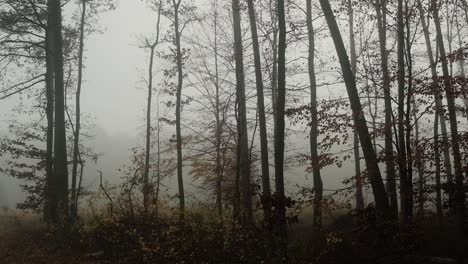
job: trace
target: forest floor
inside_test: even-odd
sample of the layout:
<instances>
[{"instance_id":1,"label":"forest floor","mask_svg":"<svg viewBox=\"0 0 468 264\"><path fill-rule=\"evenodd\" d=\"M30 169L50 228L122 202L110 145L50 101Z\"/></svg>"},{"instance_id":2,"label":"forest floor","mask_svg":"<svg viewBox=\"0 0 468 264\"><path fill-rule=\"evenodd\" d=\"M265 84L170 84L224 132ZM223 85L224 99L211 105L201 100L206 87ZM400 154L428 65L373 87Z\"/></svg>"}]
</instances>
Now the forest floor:
<instances>
[{"instance_id":1,"label":"forest floor","mask_svg":"<svg viewBox=\"0 0 468 264\"><path fill-rule=\"evenodd\" d=\"M19 215L10 216L0 215L0 264L78 264L101 264L112 263L87 255L87 252L80 252L71 250L54 242L53 238L45 233L43 225L34 217Z\"/></svg>"},{"instance_id":2,"label":"forest floor","mask_svg":"<svg viewBox=\"0 0 468 264\"><path fill-rule=\"evenodd\" d=\"M15 217L5 218L0 215L0 264L87 264L130 263L125 260L125 254L119 258L104 255L104 251L85 249L73 248L69 245L89 245L82 241L66 241L62 243L58 243L54 236L45 232L46 228L36 218L26 217ZM382 258L376 262L364 262L368 263L419 263L423 264L457 263L453 257L453 247L458 243L453 239L455 234L446 230L442 232L429 232L435 228L427 227L419 239L420 246L410 255L395 255ZM310 254L310 248L303 245L309 245L310 234L308 226L299 224L291 230L291 253L308 255ZM332 256L333 261L324 260L316 263L348 263L356 248L352 245L350 250L335 249L329 252ZM292 263L310 263L312 262L294 261ZM339 229L345 229L341 223ZM346 240L345 236L340 236Z\"/></svg>"}]
</instances>

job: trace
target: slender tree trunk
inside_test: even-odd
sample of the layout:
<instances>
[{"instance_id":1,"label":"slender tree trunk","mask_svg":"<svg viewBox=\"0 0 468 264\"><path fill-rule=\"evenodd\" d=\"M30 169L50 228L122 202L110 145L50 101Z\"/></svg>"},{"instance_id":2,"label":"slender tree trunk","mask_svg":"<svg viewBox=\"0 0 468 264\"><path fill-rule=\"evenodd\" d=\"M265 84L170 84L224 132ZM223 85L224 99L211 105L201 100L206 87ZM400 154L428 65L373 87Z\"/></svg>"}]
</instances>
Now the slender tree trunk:
<instances>
[{"instance_id":1,"label":"slender tree trunk","mask_svg":"<svg viewBox=\"0 0 468 264\"><path fill-rule=\"evenodd\" d=\"M256 14L253 0L248 0L248 7L251 31L255 66L256 82L257 93L258 111L260 131L261 158L262 178L262 199L264 218L268 230L271 230L271 194L270 185L269 168L268 147L267 130L265 113L264 94L264 87L262 73L261 61L257 30Z\"/></svg>"},{"instance_id":2,"label":"slender tree trunk","mask_svg":"<svg viewBox=\"0 0 468 264\"><path fill-rule=\"evenodd\" d=\"M443 213L442 204L441 183L440 155L439 148L440 150L439 142L439 138L438 134L439 134L438 128L439 130L440 115L439 115L436 110L434 125L434 142L435 164L435 170L436 192L436 210L439 227L442 227L443 223Z\"/></svg>"},{"instance_id":3,"label":"slender tree trunk","mask_svg":"<svg viewBox=\"0 0 468 264\"><path fill-rule=\"evenodd\" d=\"M407 226L411 218L411 212L409 212L409 196L411 195L409 192L407 159L405 137L405 114L404 110L405 98L405 77L404 44L405 44L403 12L403 0L398 0L397 30L398 32L398 84L398 159L400 178L401 214L402 212L401 220L402 226Z\"/></svg>"},{"instance_id":4,"label":"slender tree trunk","mask_svg":"<svg viewBox=\"0 0 468 264\"><path fill-rule=\"evenodd\" d=\"M80 157L79 152L79 142L81 123L81 94L83 70L83 63L84 41L84 32L86 12L86 0L81 0L82 11L81 15L80 26L80 35L78 55L78 74L76 96L75 130L73 150L72 182L70 202L70 208L71 220L72 224L76 219L77 215L77 201L76 196L77 188L76 190L78 168L79 158Z\"/></svg>"},{"instance_id":5,"label":"slender tree trunk","mask_svg":"<svg viewBox=\"0 0 468 264\"><path fill-rule=\"evenodd\" d=\"M442 67L444 78L444 85L447 101L452 141L452 147L455 171L455 206L460 237L459 237L461 245L465 236L464 232L465 210L464 178L463 174L459 141L457 118L456 114L455 97L451 83L446 54L444 44L436 0L431 0L431 8L433 15L437 34L436 38L442 63Z\"/></svg>"},{"instance_id":6,"label":"slender tree trunk","mask_svg":"<svg viewBox=\"0 0 468 264\"><path fill-rule=\"evenodd\" d=\"M153 69L154 59L155 45L150 47L149 69L148 72L148 95L147 99L146 134L146 140L145 161L145 165L143 177L143 203L145 215L148 211L150 190L149 177L150 158L151 140L151 110L153 87Z\"/></svg>"},{"instance_id":7,"label":"slender tree trunk","mask_svg":"<svg viewBox=\"0 0 468 264\"><path fill-rule=\"evenodd\" d=\"M236 67L236 78L237 92L239 127L239 150L240 181L241 193L240 197L241 204L240 211L241 221L244 226L248 226L252 224L253 220L251 189L249 150L248 142L247 125L246 99L245 94L245 81L243 59L243 48L242 39L241 20L239 0L232 0L232 5L234 28L234 43Z\"/></svg>"},{"instance_id":8,"label":"slender tree trunk","mask_svg":"<svg viewBox=\"0 0 468 264\"><path fill-rule=\"evenodd\" d=\"M317 101L317 89L315 69L315 34L313 26L312 11L312 0L306 0L307 8L307 25L309 42L308 59L308 65L310 86L311 98L311 107L310 109L311 113L310 146L313 172L314 194L314 212L313 225L316 230L320 230L322 227L322 208L323 188L323 184L321 176L318 149L318 124Z\"/></svg>"},{"instance_id":9,"label":"slender tree trunk","mask_svg":"<svg viewBox=\"0 0 468 264\"><path fill-rule=\"evenodd\" d=\"M181 33L179 27L179 9L182 0L173 0L174 16L175 43L176 47L176 59L178 75L178 82L176 94L176 129L177 151L177 169L179 204L179 220L182 225L185 219L185 199L183 177L183 166L182 147L181 124L181 101L183 82L183 68L182 59L181 42L180 37Z\"/></svg>"},{"instance_id":10,"label":"slender tree trunk","mask_svg":"<svg viewBox=\"0 0 468 264\"><path fill-rule=\"evenodd\" d=\"M386 45L387 35L387 22L386 18L387 10L387 0L376 0L376 5L375 3L377 17L379 37L381 64L383 79L383 86L385 106L385 126L384 130L385 140L385 160L387 176L387 190L390 201L390 206L392 214L395 219L398 217L398 205L396 185L396 173L394 163L393 138L392 131L392 124L393 122L392 113L393 115L389 72L388 65L388 54Z\"/></svg>"},{"instance_id":11,"label":"slender tree trunk","mask_svg":"<svg viewBox=\"0 0 468 264\"><path fill-rule=\"evenodd\" d=\"M286 231L286 201L284 183L284 150L285 146L284 142L285 134L285 112L286 78L286 25L284 0L277 0L277 12L279 33L278 52L278 80L277 109L275 137L275 187L277 199L277 213L278 229L280 237L280 249L283 255L286 255L287 232Z\"/></svg>"},{"instance_id":12,"label":"slender tree trunk","mask_svg":"<svg viewBox=\"0 0 468 264\"><path fill-rule=\"evenodd\" d=\"M62 29L62 23L61 0L47 0L49 14L48 21L52 33L53 43L54 72L55 98L55 114L54 163L53 182L49 191L56 197L52 200L56 203L51 206L56 209L53 213L53 223L57 224L63 235L68 229L69 212L68 195L68 174L67 159L66 138L65 115L64 77L63 70Z\"/></svg>"},{"instance_id":13,"label":"slender tree trunk","mask_svg":"<svg viewBox=\"0 0 468 264\"><path fill-rule=\"evenodd\" d=\"M361 166L360 161L359 136L356 128L354 128L353 131L354 136L353 140L354 158L355 166L356 188L356 209L363 210L365 206L364 204L364 200L362 186ZM354 30L354 12L352 8L352 1L348 0L348 19L350 38L350 49L351 65L352 71L354 78L356 77L357 65L357 61L356 46Z\"/></svg>"},{"instance_id":14,"label":"slender tree trunk","mask_svg":"<svg viewBox=\"0 0 468 264\"><path fill-rule=\"evenodd\" d=\"M156 164L157 168L157 172L155 196L155 202L154 200L155 208L155 213L156 217L158 217L159 211L159 198L160 194L161 174L161 165L160 167L161 162L160 135L161 134L160 117L159 93L157 93L157 107L156 105L157 111L157 125L156 123L157 129L157 159Z\"/></svg>"},{"instance_id":15,"label":"slender tree trunk","mask_svg":"<svg viewBox=\"0 0 468 264\"><path fill-rule=\"evenodd\" d=\"M220 111L220 92L219 73L219 69L218 65L219 61L218 56L218 5L217 0L214 5L215 10L214 13L214 25L215 33L214 37L215 69L215 77L216 99L215 97L216 105L215 113L216 123L216 172L217 176L216 185L216 204L219 220L220 218L221 223L223 218L222 215L223 211L222 206L222 191L223 171L221 161L222 151L221 153L222 137L222 127Z\"/></svg>"},{"instance_id":16,"label":"slender tree trunk","mask_svg":"<svg viewBox=\"0 0 468 264\"><path fill-rule=\"evenodd\" d=\"M390 210L388 198L378 165L377 158L368 129L367 123L365 118L357 89L355 80L339 28L329 2L328 0L320 0L320 3L329 27L340 62L351 106L353 117L359 137L362 147L373 192L375 201L376 209L378 213L382 213L384 218L390 218Z\"/></svg>"},{"instance_id":17,"label":"slender tree trunk","mask_svg":"<svg viewBox=\"0 0 468 264\"><path fill-rule=\"evenodd\" d=\"M408 208L407 209L408 215L411 219L413 216L414 201L413 180L413 166L414 162L413 157L413 153L411 141L412 130L411 119L411 103L414 98L413 89L413 65L411 37L410 26L411 26L410 19L410 12L408 4L408 0L405 0L405 15L406 19L405 23L406 27L406 42L405 40L406 49L404 49L407 60L407 72L408 74L406 102L405 120L406 134L406 150L407 164L406 162L407 170L407 204Z\"/></svg>"},{"instance_id":18,"label":"slender tree trunk","mask_svg":"<svg viewBox=\"0 0 468 264\"><path fill-rule=\"evenodd\" d=\"M53 53L53 32L51 32L51 25L46 26L46 95L47 103L46 107L47 123L46 148L46 176L45 197L44 218L47 222L51 222L53 219L53 213L56 209L53 208L55 202L52 189L54 185L53 166L54 161L53 158L54 124L54 71L53 60L54 62Z\"/></svg>"},{"instance_id":19,"label":"slender tree trunk","mask_svg":"<svg viewBox=\"0 0 468 264\"><path fill-rule=\"evenodd\" d=\"M437 66L434 58L428 26L426 23L426 16L420 1L418 1L418 7L420 14L423 31L426 44L426 48L428 55L429 64L431 68L431 74L433 81L434 88L435 106L435 115L439 116L434 119L438 121L437 130L434 127L434 133L435 141L437 141L439 137L438 127L440 123L443 137L442 135L443 144L442 148L444 155L444 165L446 169L447 175L449 199L450 204L453 198L452 187L453 183L451 165L451 160L448 146L449 146L446 130L445 118L442 112L442 101L440 93L437 85L438 81ZM435 154L435 159L439 161L435 163L436 175L436 190L439 189L440 194L441 185L437 186L437 181L441 182L440 175L441 169L440 163L440 146L438 142L435 142L434 150ZM442 216L442 197L440 200L440 212L438 212L438 215Z\"/></svg>"},{"instance_id":20,"label":"slender tree trunk","mask_svg":"<svg viewBox=\"0 0 468 264\"><path fill-rule=\"evenodd\" d=\"M278 39L277 16L276 12L274 10L274 6L273 0L270 0L271 14L271 18L273 30L272 35L273 33L273 40L271 44L272 52L272 63L273 63L272 67L271 82L272 97L273 119L273 128L276 132L276 127L277 105L277 99L278 93L277 95L278 81L278 44L277 46ZM274 146L274 141L273 144Z\"/></svg>"}]
</instances>

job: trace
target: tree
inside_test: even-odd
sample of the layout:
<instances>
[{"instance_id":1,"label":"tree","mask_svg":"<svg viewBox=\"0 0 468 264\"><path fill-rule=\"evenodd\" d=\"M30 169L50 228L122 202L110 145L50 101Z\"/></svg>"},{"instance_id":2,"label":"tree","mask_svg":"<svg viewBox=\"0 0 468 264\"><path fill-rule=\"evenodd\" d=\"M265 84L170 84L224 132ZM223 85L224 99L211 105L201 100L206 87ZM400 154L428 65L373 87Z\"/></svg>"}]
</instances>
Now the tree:
<instances>
[{"instance_id":1,"label":"tree","mask_svg":"<svg viewBox=\"0 0 468 264\"><path fill-rule=\"evenodd\" d=\"M87 5L86 0L81 0L81 6L80 31L79 43L78 58L78 74L77 87L75 99L76 101L75 124L74 138L73 149L72 183L70 201L70 218L73 223L77 215L77 197L76 193L77 173L78 163L81 162L79 146L80 141L81 117L81 95L83 72L83 63L84 41L86 12Z\"/></svg>"},{"instance_id":2,"label":"tree","mask_svg":"<svg viewBox=\"0 0 468 264\"><path fill-rule=\"evenodd\" d=\"M256 15L253 0L248 0L248 8L250 21L250 25L252 37L252 44L254 56L256 83L257 92L258 114L260 129L261 160L262 174L262 199L264 215L264 220L266 223L269 230L271 226L271 204L270 181L269 173L268 150L267 130L265 112L264 93L264 89L262 73L262 69L259 44L257 30Z\"/></svg>"},{"instance_id":3,"label":"tree","mask_svg":"<svg viewBox=\"0 0 468 264\"><path fill-rule=\"evenodd\" d=\"M53 168L54 170L52 179L48 188L52 198L51 201L52 222L58 225L62 231L66 231L68 223L69 210L68 193L68 175L67 156L66 139L65 116L64 72L63 65L62 13L61 0L48 0L47 4L48 12L48 45L53 47L52 52L53 57L54 75L55 103L54 159L54 163Z\"/></svg>"},{"instance_id":4,"label":"tree","mask_svg":"<svg viewBox=\"0 0 468 264\"><path fill-rule=\"evenodd\" d=\"M154 75L153 71L154 63L155 50L159 43L161 14L162 6L163 2L160 0L158 4L156 4L158 11L156 26L156 35L154 41L150 42L147 38L145 41L145 45L144 47L150 50L148 73L148 92L147 101L146 124L146 140L145 159L145 163L143 175L143 203L145 214L147 213L149 205L150 199L151 190L152 188L149 182L150 157L151 143L151 133L152 129L151 120L151 115L153 91L153 79ZM158 161L159 159L159 146L158 148ZM158 138L159 136L159 126L158 128ZM159 125L159 119L158 122ZM158 142L159 145L159 139Z\"/></svg>"},{"instance_id":5,"label":"tree","mask_svg":"<svg viewBox=\"0 0 468 264\"><path fill-rule=\"evenodd\" d=\"M392 103L389 71L388 66L388 54L386 45L387 33L387 0L376 0L375 8L377 16L379 39L381 63L383 83L382 84L384 92L385 108L385 130L384 134L385 138L385 159L387 178L387 190L390 200L390 206L393 214L396 218L398 215L398 206L396 184L396 175L394 164L393 141L392 130L393 116Z\"/></svg>"},{"instance_id":6,"label":"tree","mask_svg":"<svg viewBox=\"0 0 468 264\"><path fill-rule=\"evenodd\" d=\"M460 239L462 242L465 237L465 232L464 228L465 224L465 202L464 179L462 167L459 138L458 129L458 125L455 102L455 97L453 87L451 84L447 55L445 49L438 9L438 4L436 0L431 0L431 8L435 27L437 32L436 37L438 48L440 55L440 59L442 63L442 67L445 93L446 95L452 141L451 144L453 153L453 157L455 172L455 205L457 217L457 223L459 230Z\"/></svg>"},{"instance_id":7,"label":"tree","mask_svg":"<svg viewBox=\"0 0 468 264\"><path fill-rule=\"evenodd\" d=\"M372 146L373 146L364 114L357 90L356 83L342 38L334 15L328 0L320 0L321 7L324 14L332 36L339 59L343 74L349 99L356 128L357 129L367 167L367 171L369 176L374 196L376 208L378 212L383 214L384 218L390 218L390 210L388 197L384 186L378 165L376 154Z\"/></svg>"},{"instance_id":8,"label":"tree","mask_svg":"<svg viewBox=\"0 0 468 264\"><path fill-rule=\"evenodd\" d=\"M318 231L322 226L322 212L321 212L323 192L323 184L320 171L318 148L318 135L317 92L317 88L315 70L315 35L312 16L312 0L307 0L306 5L306 13L308 36L309 40L308 61L308 68L310 85L311 99L311 115L310 146L313 174L314 190L314 216L313 225Z\"/></svg>"},{"instance_id":9,"label":"tree","mask_svg":"<svg viewBox=\"0 0 468 264\"><path fill-rule=\"evenodd\" d=\"M354 152L354 156L356 184L356 209L360 210L364 209L364 201L362 189L363 182L362 181L361 169L360 158L359 141L359 137L355 128L353 132L354 136L353 144ZM347 4L348 8L348 13L350 40L351 66L354 77L356 77L357 63L357 59L354 29L354 13L352 4L352 0L349 0Z\"/></svg>"},{"instance_id":10,"label":"tree","mask_svg":"<svg viewBox=\"0 0 468 264\"><path fill-rule=\"evenodd\" d=\"M176 124L177 158L177 173L179 196L179 220L182 224L184 222L185 214L185 199L183 177L182 135L181 134L181 101L184 75L183 74L182 54L181 43L181 31L179 28L179 9L181 5L182 0L172 0L174 16L174 36L175 38L174 43L176 47L176 58L178 81L176 95Z\"/></svg>"},{"instance_id":11,"label":"tree","mask_svg":"<svg viewBox=\"0 0 468 264\"><path fill-rule=\"evenodd\" d=\"M234 37L234 51L236 75L236 88L237 108L238 128L238 155L239 161L238 165L240 176L240 218L241 222L244 226L248 226L252 224L253 220L251 193L251 182L250 167L247 126L247 113L245 91L245 81L243 57L243 50L242 37L241 22L240 5L239 0L232 0L233 23Z\"/></svg>"},{"instance_id":12,"label":"tree","mask_svg":"<svg viewBox=\"0 0 468 264\"><path fill-rule=\"evenodd\" d=\"M285 111L286 89L286 21L284 0L277 0L277 11L279 35L278 42L278 79L276 111L276 117L275 138L274 142L275 146L275 184L277 203L277 208L275 209L277 212L278 230L280 237L280 250L284 256L286 252L286 241L287 237L286 228L286 202L284 182L284 170L285 126Z\"/></svg>"}]
</instances>

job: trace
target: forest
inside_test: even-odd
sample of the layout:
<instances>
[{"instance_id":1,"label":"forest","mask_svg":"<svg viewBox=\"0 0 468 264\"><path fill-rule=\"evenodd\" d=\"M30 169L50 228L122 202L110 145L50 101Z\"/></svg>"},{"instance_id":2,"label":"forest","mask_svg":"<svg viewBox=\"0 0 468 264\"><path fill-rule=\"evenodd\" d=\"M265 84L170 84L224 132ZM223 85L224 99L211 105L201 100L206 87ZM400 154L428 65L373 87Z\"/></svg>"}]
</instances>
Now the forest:
<instances>
[{"instance_id":1,"label":"forest","mask_svg":"<svg viewBox=\"0 0 468 264\"><path fill-rule=\"evenodd\" d=\"M0 0L0 263L413 263L468 263L468 69L468 0ZM111 134L121 130L132 135L111 141Z\"/></svg>"}]
</instances>

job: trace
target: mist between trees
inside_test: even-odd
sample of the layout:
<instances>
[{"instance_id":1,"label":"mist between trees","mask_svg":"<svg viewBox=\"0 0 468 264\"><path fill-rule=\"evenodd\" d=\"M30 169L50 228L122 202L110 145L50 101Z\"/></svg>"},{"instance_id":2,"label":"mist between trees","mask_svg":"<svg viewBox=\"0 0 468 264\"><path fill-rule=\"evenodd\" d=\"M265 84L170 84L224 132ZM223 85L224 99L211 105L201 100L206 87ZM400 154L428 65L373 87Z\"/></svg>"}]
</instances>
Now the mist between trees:
<instances>
[{"instance_id":1,"label":"mist between trees","mask_svg":"<svg viewBox=\"0 0 468 264\"><path fill-rule=\"evenodd\" d=\"M127 263L379 263L466 263L467 258L468 94L466 73L468 4L465 0L333 0L234 0L230 1L212 0L0 0L0 109L6 112L0 121L0 204L5 205L0 217L7 250L24 240L48 242L31 244L27 248L44 253L37 259L26 259L32 263L45 263L52 258L63 259L64 263L105 263L118 260ZM19 254L1 252L9 263L16 263ZM19 195L6 189L20 188L26 199L17 202ZM132 32L132 40L122 46L123 32ZM115 129L128 132L126 136L112 136ZM40 222L33 231L23 226ZM16 210L6 206L17 200ZM46 253L55 247L54 256Z\"/></svg>"}]
</instances>

